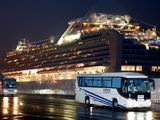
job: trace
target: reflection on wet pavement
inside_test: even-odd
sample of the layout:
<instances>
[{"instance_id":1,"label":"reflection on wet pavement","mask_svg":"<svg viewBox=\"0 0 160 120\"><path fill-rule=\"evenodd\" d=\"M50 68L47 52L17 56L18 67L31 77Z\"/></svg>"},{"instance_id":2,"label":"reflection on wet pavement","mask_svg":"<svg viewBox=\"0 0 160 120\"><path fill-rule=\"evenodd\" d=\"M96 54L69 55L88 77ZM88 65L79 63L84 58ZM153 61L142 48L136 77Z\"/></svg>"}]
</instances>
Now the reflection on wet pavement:
<instances>
[{"instance_id":1,"label":"reflection on wet pavement","mask_svg":"<svg viewBox=\"0 0 160 120\"><path fill-rule=\"evenodd\" d=\"M0 100L1 107L1 111L0 115L2 119L13 119L20 120L27 119L25 120L32 119L45 119L66 120L82 120L86 119L107 120L113 120L111 119L120 120L160 120L160 105L153 105L153 108L150 110L143 110L135 112L136 111L130 111L118 110L116 111L108 108L93 106L95 107L88 107L82 104L79 104L74 101L74 99L70 99L63 97L52 96L30 95L18 95L20 96L8 97L1 97Z\"/></svg>"},{"instance_id":2,"label":"reflection on wet pavement","mask_svg":"<svg viewBox=\"0 0 160 120\"><path fill-rule=\"evenodd\" d=\"M1 99L1 103L2 109L1 107L2 111L2 115L6 115L4 116L11 115L18 115L19 113L19 98L17 97L4 97Z\"/></svg>"}]
</instances>

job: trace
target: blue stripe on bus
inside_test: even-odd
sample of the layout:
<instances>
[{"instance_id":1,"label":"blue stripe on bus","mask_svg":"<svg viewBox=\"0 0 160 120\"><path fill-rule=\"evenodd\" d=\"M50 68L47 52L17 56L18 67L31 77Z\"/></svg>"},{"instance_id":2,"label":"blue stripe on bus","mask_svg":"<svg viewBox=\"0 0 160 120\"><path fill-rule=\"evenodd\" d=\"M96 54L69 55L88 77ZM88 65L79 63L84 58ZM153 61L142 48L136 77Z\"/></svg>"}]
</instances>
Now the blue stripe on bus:
<instances>
[{"instance_id":1,"label":"blue stripe on bus","mask_svg":"<svg viewBox=\"0 0 160 120\"><path fill-rule=\"evenodd\" d=\"M110 104L112 107L112 101L109 100L100 96L93 93L84 89L85 92L86 90L86 92L95 96L99 98L98 99L105 102L106 103ZM118 107L123 108L127 108L123 106L118 104Z\"/></svg>"},{"instance_id":2,"label":"blue stripe on bus","mask_svg":"<svg viewBox=\"0 0 160 120\"><path fill-rule=\"evenodd\" d=\"M88 95L94 99L92 100L95 100L104 104L111 106L111 104L98 98L94 96L90 95Z\"/></svg>"},{"instance_id":3,"label":"blue stripe on bus","mask_svg":"<svg viewBox=\"0 0 160 120\"><path fill-rule=\"evenodd\" d=\"M109 100L105 98L95 94L91 92L81 88L79 89L83 90L89 94L91 95L88 95L95 99L100 100L98 101L107 105L110 104L108 105L112 105L112 101ZM123 105L118 104L118 107L123 108L127 108L123 106L121 106ZM85 94L86 94L86 93L85 92Z\"/></svg>"},{"instance_id":4,"label":"blue stripe on bus","mask_svg":"<svg viewBox=\"0 0 160 120\"><path fill-rule=\"evenodd\" d=\"M88 95L97 99L101 101L102 102L103 100L103 103L107 104L112 105L112 102L106 99L101 99L103 98L99 96L86 90L83 90L88 93Z\"/></svg>"}]
</instances>

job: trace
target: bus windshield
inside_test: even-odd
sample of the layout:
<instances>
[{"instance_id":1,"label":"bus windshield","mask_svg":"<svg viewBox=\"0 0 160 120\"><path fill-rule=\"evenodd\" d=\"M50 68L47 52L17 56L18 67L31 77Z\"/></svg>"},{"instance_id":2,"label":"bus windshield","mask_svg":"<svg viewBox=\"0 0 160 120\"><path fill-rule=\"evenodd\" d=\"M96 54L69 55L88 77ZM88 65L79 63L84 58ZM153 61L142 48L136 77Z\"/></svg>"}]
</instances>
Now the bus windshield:
<instances>
[{"instance_id":1,"label":"bus windshield","mask_svg":"<svg viewBox=\"0 0 160 120\"><path fill-rule=\"evenodd\" d=\"M4 81L3 85L4 83L4 88L16 88L17 84L15 79L13 78L6 78L5 77Z\"/></svg>"},{"instance_id":2,"label":"bus windshield","mask_svg":"<svg viewBox=\"0 0 160 120\"><path fill-rule=\"evenodd\" d=\"M150 84L149 79L139 78L125 78L124 83L123 89L125 89L122 91L125 91L129 93L150 93Z\"/></svg>"}]
</instances>

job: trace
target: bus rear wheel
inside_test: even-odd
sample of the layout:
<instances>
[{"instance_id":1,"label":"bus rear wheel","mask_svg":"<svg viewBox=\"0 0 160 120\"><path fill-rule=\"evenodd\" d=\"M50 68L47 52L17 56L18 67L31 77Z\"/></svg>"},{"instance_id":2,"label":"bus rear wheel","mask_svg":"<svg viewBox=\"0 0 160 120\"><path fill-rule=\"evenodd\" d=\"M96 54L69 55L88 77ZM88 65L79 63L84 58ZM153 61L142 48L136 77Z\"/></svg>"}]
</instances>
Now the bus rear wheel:
<instances>
[{"instance_id":1,"label":"bus rear wheel","mask_svg":"<svg viewBox=\"0 0 160 120\"><path fill-rule=\"evenodd\" d=\"M88 106L90 106L90 99L87 95L85 99L85 104Z\"/></svg>"}]
</instances>

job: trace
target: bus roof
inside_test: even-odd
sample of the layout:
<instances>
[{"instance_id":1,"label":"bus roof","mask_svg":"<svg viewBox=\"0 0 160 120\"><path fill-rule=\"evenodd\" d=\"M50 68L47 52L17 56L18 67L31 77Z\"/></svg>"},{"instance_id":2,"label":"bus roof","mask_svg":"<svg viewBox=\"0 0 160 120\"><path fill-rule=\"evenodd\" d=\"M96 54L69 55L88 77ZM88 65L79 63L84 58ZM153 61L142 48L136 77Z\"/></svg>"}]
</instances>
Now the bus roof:
<instances>
[{"instance_id":1,"label":"bus roof","mask_svg":"<svg viewBox=\"0 0 160 120\"><path fill-rule=\"evenodd\" d=\"M149 77L141 73L133 72L107 72L109 73L95 74L80 74L76 77L81 77L85 76L92 77L90 76L99 77L103 77L101 76L108 77L119 77L132 78L147 78Z\"/></svg>"},{"instance_id":2,"label":"bus roof","mask_svg":"<svg viewBox=\"0 0 160 120\"><path fill-rule=\"evenodd\" d=\"M17 80L13 77L5 77L4 80L9 80L7 79L13 80Z\"/></svg>"}]
</instances>

